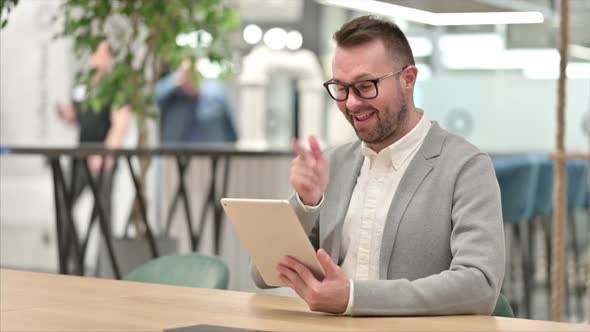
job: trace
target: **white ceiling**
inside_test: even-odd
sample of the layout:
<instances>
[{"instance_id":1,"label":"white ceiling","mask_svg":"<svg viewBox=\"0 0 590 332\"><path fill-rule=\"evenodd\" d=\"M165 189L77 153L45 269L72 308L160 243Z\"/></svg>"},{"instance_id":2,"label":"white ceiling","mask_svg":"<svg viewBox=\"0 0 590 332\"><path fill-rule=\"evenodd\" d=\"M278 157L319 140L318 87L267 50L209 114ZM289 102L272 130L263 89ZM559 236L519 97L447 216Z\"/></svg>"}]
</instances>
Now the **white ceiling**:
<instances>
[{"instance_id":1,"label":"white ceiling","mask_svg":"<svg viewBox=\"0 0 590 332\"><path fill-rule=\"evenodd\" d=\"M380 0L390 3L437 13L450 12L473 12L506 11L541 11L545 17L545 22L541 24L521 25L510 25L508 34L510 47L545 47L556 46L559 33L559 0L440 0L436 1L428 0ZM569 0L570 26L570 43L590 47L590 0Z\"/></svg>"},{"instance_id":2,"label":"white ceiling","mask_svg":"<svg viewBox=\"0 0 590 332\"><path fill-rule=\"evenodd\" d=\"M379 0L386 2L437 13L452 12L482 12L505 11L542 11L546 22L539 24L508 25L506 31L507 47L512 48L555 48L559 43L559 8L560 0ZM276 24L305 23L304 10L304 2L313 0L226 0L238 8L241 17L244 22L252 22ZM570 44L576 44L590 48L590 0L569 0L570 11ZM486 26L458 26L447 28L449 32L456 33L482 31L488 31L494 27ZM423 29L430 29L428 25Z\"/></svg>"}]
</instances>

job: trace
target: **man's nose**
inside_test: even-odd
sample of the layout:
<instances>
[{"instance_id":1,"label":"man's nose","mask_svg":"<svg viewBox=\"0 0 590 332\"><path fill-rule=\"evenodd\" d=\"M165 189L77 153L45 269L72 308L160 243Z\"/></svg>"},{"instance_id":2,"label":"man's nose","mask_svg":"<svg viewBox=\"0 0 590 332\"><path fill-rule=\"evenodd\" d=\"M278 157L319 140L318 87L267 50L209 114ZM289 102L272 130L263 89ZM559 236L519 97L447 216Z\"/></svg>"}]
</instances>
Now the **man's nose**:
<instances>
[{"instance_id":1,"label":"man's nose","mask_svg":"<svg viewBox=\"0 0 590 332\"><path fill-rule=\"evenodd\" d=\"M363 99L356 94L352 89L350 89L348 97L346 101L346 106L348 110L355 111L361 108L364 103L364 99Z\"/></svg>"}]
</instances>

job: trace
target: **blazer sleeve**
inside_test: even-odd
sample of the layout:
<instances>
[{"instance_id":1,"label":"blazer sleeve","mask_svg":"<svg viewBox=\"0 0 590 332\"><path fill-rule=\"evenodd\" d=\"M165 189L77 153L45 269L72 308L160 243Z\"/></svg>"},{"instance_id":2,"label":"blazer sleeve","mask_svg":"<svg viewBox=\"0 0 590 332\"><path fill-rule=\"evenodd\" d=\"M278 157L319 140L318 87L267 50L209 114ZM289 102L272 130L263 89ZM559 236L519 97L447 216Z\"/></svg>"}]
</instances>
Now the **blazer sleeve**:
<instances>
[{"instance_id":1,"label":"blazer sleeve","mask_svg":"<svg viewBox=\"0 0 590 332\"><path fill-rule=\"evenodd\" d=\"M450 242L450 249L453 256L449 269L437 274L411 281L405 279L364 281L354 281L354 304L351 315L380 316L427 315L482 314L487 315L492 313L501 288L505 266L505 253L502 214L499 188L491 160L486 154L477 154L464 164L456 177L453 197L452 220L452 228Z\"/></svg>"},{"instance_id":2,"label":"blazer sleeve","mask_svg":"<svg viewBox=\"0 0 590 332\"><path fill-rule=\"evenodd\" d=\"M312 232L316 229L317 230L316 224L318 224L321 207L311 210L307 210L299 203L297 199L296 194L294 194L290 197L289 201L295 212L304 229L305 233L309 236L313 236Z\"/></svg>"}]
</instances>

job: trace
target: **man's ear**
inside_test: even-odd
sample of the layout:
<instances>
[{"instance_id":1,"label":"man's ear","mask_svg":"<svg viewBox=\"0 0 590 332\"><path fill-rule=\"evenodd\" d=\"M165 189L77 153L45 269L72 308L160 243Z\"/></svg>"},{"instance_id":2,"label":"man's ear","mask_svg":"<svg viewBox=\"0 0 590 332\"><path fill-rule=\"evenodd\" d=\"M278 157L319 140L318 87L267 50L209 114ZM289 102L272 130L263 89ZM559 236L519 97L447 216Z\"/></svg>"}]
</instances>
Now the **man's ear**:
<instances>
[{"instance_id":1,"label":"man's ear","mask_svg":"<svg viewBox=\"0 0 590 332\"><path fill-rule=\"evenodd\" d=\"M413 65L409 65L404 71L402 74L402 85L405 89L406 90L410 90L414 88L417 79L418 71L417 67Z\"/></svg>"}]
</instances>

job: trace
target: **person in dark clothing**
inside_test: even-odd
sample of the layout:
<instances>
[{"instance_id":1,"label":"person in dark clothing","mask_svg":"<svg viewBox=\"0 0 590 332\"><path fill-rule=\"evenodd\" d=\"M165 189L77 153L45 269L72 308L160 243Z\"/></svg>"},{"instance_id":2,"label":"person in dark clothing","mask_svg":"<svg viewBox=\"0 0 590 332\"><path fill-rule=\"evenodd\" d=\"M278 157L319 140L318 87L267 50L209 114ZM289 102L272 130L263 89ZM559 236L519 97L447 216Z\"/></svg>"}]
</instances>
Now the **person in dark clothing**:
<instances>
[{"instance_id":1,"label":"person in dark clothing","mask_svg":"<svg viewBox=\"0 0 590 332\"><path fill-rule=\"evenodd\" d=\"M71 103L65 106L58 106L57 111L60 118L64 121L73 125L77 124L79 128L79 145L90 144L101 144L109 148L120 148L128 130L132 115L131 109L128 105L116 110L112 110L112 103L107 103L99 110L95 110L90 107L85 111L81 111L81 105L86 96L86 86L77 86L72 90ZM96 177L100 174L101 168L104 168L101 184L101 196L106 208L107 215L111 216L111 197L115 167L115 159L109 156L105 158L99 155L88 156L87 162L92 175ZM113 62L113 58L110 46L107 41L102 41L90 59L90 68L97 70L92 80L95 83L110 72ZM86 175L80 160L74 159L71 167L74 196L73 196L75 202L88 183Z\"/></svg>"}]
</instances>

